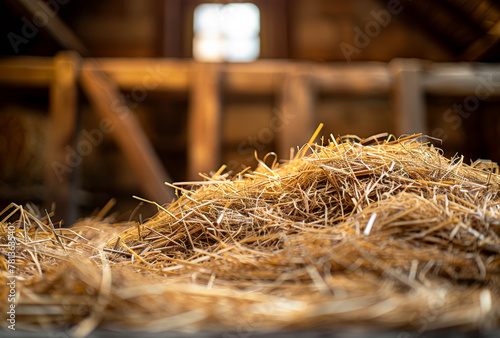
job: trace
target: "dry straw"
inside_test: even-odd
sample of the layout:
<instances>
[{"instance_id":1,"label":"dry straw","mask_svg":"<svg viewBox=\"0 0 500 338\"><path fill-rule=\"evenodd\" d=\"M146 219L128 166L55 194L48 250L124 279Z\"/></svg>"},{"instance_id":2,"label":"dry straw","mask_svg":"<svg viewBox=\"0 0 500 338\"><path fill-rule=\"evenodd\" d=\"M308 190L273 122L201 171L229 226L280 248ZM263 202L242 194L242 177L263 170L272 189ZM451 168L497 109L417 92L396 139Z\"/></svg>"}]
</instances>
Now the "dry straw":
<instances>
[{"instance_id":1,"label":"dry straw","mask_svg":"<svg viewBox=\"0 0 500 338\"><path fill-rule=\"evenodd\" d=\"M1 214L2 250L6 251L6 227L13 224L17 227L18 327L43 329L72 326L72 335L82 337L98 327L120 330L162 331L175 330L207 330L241 332L319 328L333 329L354 327L370 329L423 331L442 328L491 329L499 326L500 246L500 178L496 173L465 164L462 157L445 158L440 150L414 136L397 140L379 136L364 140L351 136L332 140L326 145L308 143L287 163L279 165L272 154L263 159L255 171L247 170L232 177L220 170L203 181L174 184L180 197L168 207L158 206L159 211L153 218L141 224L110 225L107 220L84 220L69 230L52 225L48 218L13 205ZM2 286L7 280L5 256L1 256ZM6 303L6 290L0 301Z\"/></svg>"}]
</instances>

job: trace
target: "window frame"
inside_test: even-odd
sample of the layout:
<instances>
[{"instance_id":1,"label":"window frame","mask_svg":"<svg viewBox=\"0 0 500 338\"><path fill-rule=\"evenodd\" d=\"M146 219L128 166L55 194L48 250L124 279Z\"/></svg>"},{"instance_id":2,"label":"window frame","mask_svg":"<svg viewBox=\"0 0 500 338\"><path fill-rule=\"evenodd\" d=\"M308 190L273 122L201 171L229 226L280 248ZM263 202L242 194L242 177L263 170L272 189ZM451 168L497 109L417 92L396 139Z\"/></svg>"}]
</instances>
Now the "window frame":
<instances>
[{"instance_id":1,"label":"window frame","mask_svg":"<svg viewBox=\"0 0 500 338\"><path fill-rule=\"evenodd\" d=\"M289 10L285 0L259 0L221 1L199 0L164 0L164 16L162 48L162 53L164 57L188 58L193 58L194 18L194 10L198 5L206 3L211 4L248 3L252 3L258 7L260 12L260 51L258 59L267 58L289 58L288 25Z\"/></svg>"}]
</instances>

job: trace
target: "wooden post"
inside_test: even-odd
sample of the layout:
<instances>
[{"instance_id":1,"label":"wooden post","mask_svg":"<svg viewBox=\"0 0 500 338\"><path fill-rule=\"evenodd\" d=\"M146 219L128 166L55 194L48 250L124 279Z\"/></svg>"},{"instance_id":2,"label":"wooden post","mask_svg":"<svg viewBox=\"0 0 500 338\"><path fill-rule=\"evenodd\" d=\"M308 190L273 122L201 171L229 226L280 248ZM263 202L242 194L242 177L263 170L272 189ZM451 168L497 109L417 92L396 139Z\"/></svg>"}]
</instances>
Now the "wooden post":
<instances>
[{"instance_id":1,"label":"wooden post","mask_svg":"<svg viewBox=\"0 0 500 338\"><path fill-rule=\"evenodd\" d=\"M208 174L212 171L217 170L220 165L221 141L221 113L220 90L221 84L220 65L208 63L193 63L193 77L191 82L190 103L188 122L188 142L187 147L188 155L188 179L194 180L199 179L198 173L204 173Z\"/></svg>"},{"instance_id":2,"label":"wooden post","mask_svg":"<svg viewBox=\"0 0 500 338\"><path fill-rule=\"evenodd\" d=\"M92 61L86 61L81 73L81 85L89 100L102 119L101 123L105 123L122 151L136 174L147 197L160 204L171 202L174 198L173 191L163 184L167 181L171 182L170 178L163 167L148 139L142 130L135 115L120 97L119 91L115 84L101 71L96 63Z\"/></svg>"},{"instance_id":3,"label":"wooden post","mask_svg":"<svg viewBox=\"0 0 500 338\"><path fill-rule=\"evenodd\" d=\"M406 59L397 59L391 62L390 66L393 76L393 82L394 98L396 135L420 133L426 133L427 128L426 125L425 99L421 76L421 64L418 60Z\"/></svg>"},{"instance_id":4,"label":"wooden post","mask_svg":"<svg viewBox=\"0 0 500 338\"><path fill-rule=\"evenodd\" d=\"M316 126L315 101L315 96L312 79L309 74L297 72L293 72L285 77L281 95L280 119L283 127L279 138L278 153L281 159L289 159L290 155L290 148L300 147L306 143L313 134Z\"/></svg>"},{"instance_id":5,"label":"wooden post","mask_svg":"<svg viewBox=\"0 0 500 338\"><path fill-rule=\"evenodd\" d=\"M47 195L46 200L48 209L53 202L56 208L56 214L53 220L59 220L63 219L65 223L70 225L77 219L77 172L81 161L76 152L78 109L78 95L77 82L80 70L81 60L77 52L59 52L54 59L54 75L50 90L49 115L49 130L47 143L46 176Z\"/></svg>"}]
</instances>

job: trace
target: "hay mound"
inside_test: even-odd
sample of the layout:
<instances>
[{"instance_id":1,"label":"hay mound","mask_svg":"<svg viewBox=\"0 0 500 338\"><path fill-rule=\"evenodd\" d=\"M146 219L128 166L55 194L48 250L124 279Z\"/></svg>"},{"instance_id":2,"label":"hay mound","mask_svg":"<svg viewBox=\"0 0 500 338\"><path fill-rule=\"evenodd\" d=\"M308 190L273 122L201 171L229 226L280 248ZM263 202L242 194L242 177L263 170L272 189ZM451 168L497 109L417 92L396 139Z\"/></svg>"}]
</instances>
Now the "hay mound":
<instances>
[{"instance_id":1,"label":"hay mound","mask_svg":"<svg viewBox=\"0 0 500 338\"><path fill-rule=\"evenodd\" d=\"M417 136L393 141L338 139L325 146L309 143L284 165L266 164L266 157L256 171L245 171L232 178L220 172L202 182L175 184L181 195L178 200L146 222L132 225L124 231L101 220L84 221L72 229L55 229L40 215L36 217L18 207L13 209L21 216L15 222L6 210L1 232L6 233L8 223L17 226L18 324L24 327L50 327L72 324L74 336L84 336L97 327L150 331L183 330L209 330L250 333L263 330L351 327L422 331L440 328L492 329L498 327L500 315L499 291L500 281L500 177L495 173L465 164L461 158L446 159L440 150L420 141ZM2 279L9 281L5 261L2 265Z\"/></svg>"}]
</instances>

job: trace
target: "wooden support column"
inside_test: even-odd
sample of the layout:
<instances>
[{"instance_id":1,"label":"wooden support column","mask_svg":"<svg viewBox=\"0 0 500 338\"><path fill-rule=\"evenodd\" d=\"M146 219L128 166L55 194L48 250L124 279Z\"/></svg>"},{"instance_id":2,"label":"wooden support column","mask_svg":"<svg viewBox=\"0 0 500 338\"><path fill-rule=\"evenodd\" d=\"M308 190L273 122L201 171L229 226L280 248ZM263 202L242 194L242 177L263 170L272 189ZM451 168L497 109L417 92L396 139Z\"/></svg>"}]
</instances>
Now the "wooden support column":
<instances>
[{"instance_id":1,"label":"wooden support column","mask_svg":"<svg viewBox=\"0 0 500 338\"><path fill-rule=\"evenodd\" d=\"M280 119L283 127L279 137L278 154L281 159L289 160L290 156L290 148L294 148L297 154L296 148L301 146L308 142L315 130L316 126L315 101L315 92L312 78L309 74L300 72L293 72L285 77L283 84L281 96Z\"/></svg>"},{"instance_id":2,"label":"wooden support column","mask_svg":"<svg viewBox=\"0 0 500 338\"><path fill-rule=\"evenodd\" d=\"M47 144L46 180L47 192L46 200L48 209L52 203L55 203L56 213L54 221L64 220L65 224L70 225L77 219L77 174L81 159L77 154L76 150L78 111L78 93L77 82L80 70L81 60L78 54L74 52L59 52L54 59L54 74L50 89L49 116L49 128Z\"/></svg>"},{"instance_id":3,"label":"wooden support column","mask_svg":"<svg viewBox=\"0 0 500 338\"><path fill-rule=\"evenodd\" d=\"M188 168L188 179L193 180L199 179L199 173L209 173L218 169L220 165L221 141L221 101L220 92L221 82L220 65L209 63L193 63L193 77L191 83L189 116L188 117L188 142L187 146Z\"/></svg>"},{"instance_id":4,"label":"wooden support column","mask_svg":"<svg viewBox=\"0 0 500 338\"><path fill-rule=\"evenodd\" d=\"M92 61L86 61L82 69L81 84L84 91L95 110L101 117L101 125L111 132L121 150L126 157L131 167L139 180L146 197L160 204L170 203L174 198L173 190L163 184L167 181L172 182L161 163L147 137L144 133L135 115L121 98L118 88L104 73L100 71L98 65Z\"/></svg>"},{"instance_id":5,"label":"wooden support column","mask_svg":"<svg viewBox=\"0 0 500 338\"><path fill-rule=\"evenodd\" d=\"M393 76L393 96L395 111L395 131L397 135L420 133L427 133L426 120L425 99L421 76L421 64L419 60L405 59L397 59L391 62L390 66Z\"/></svg>"}]
</instances>

